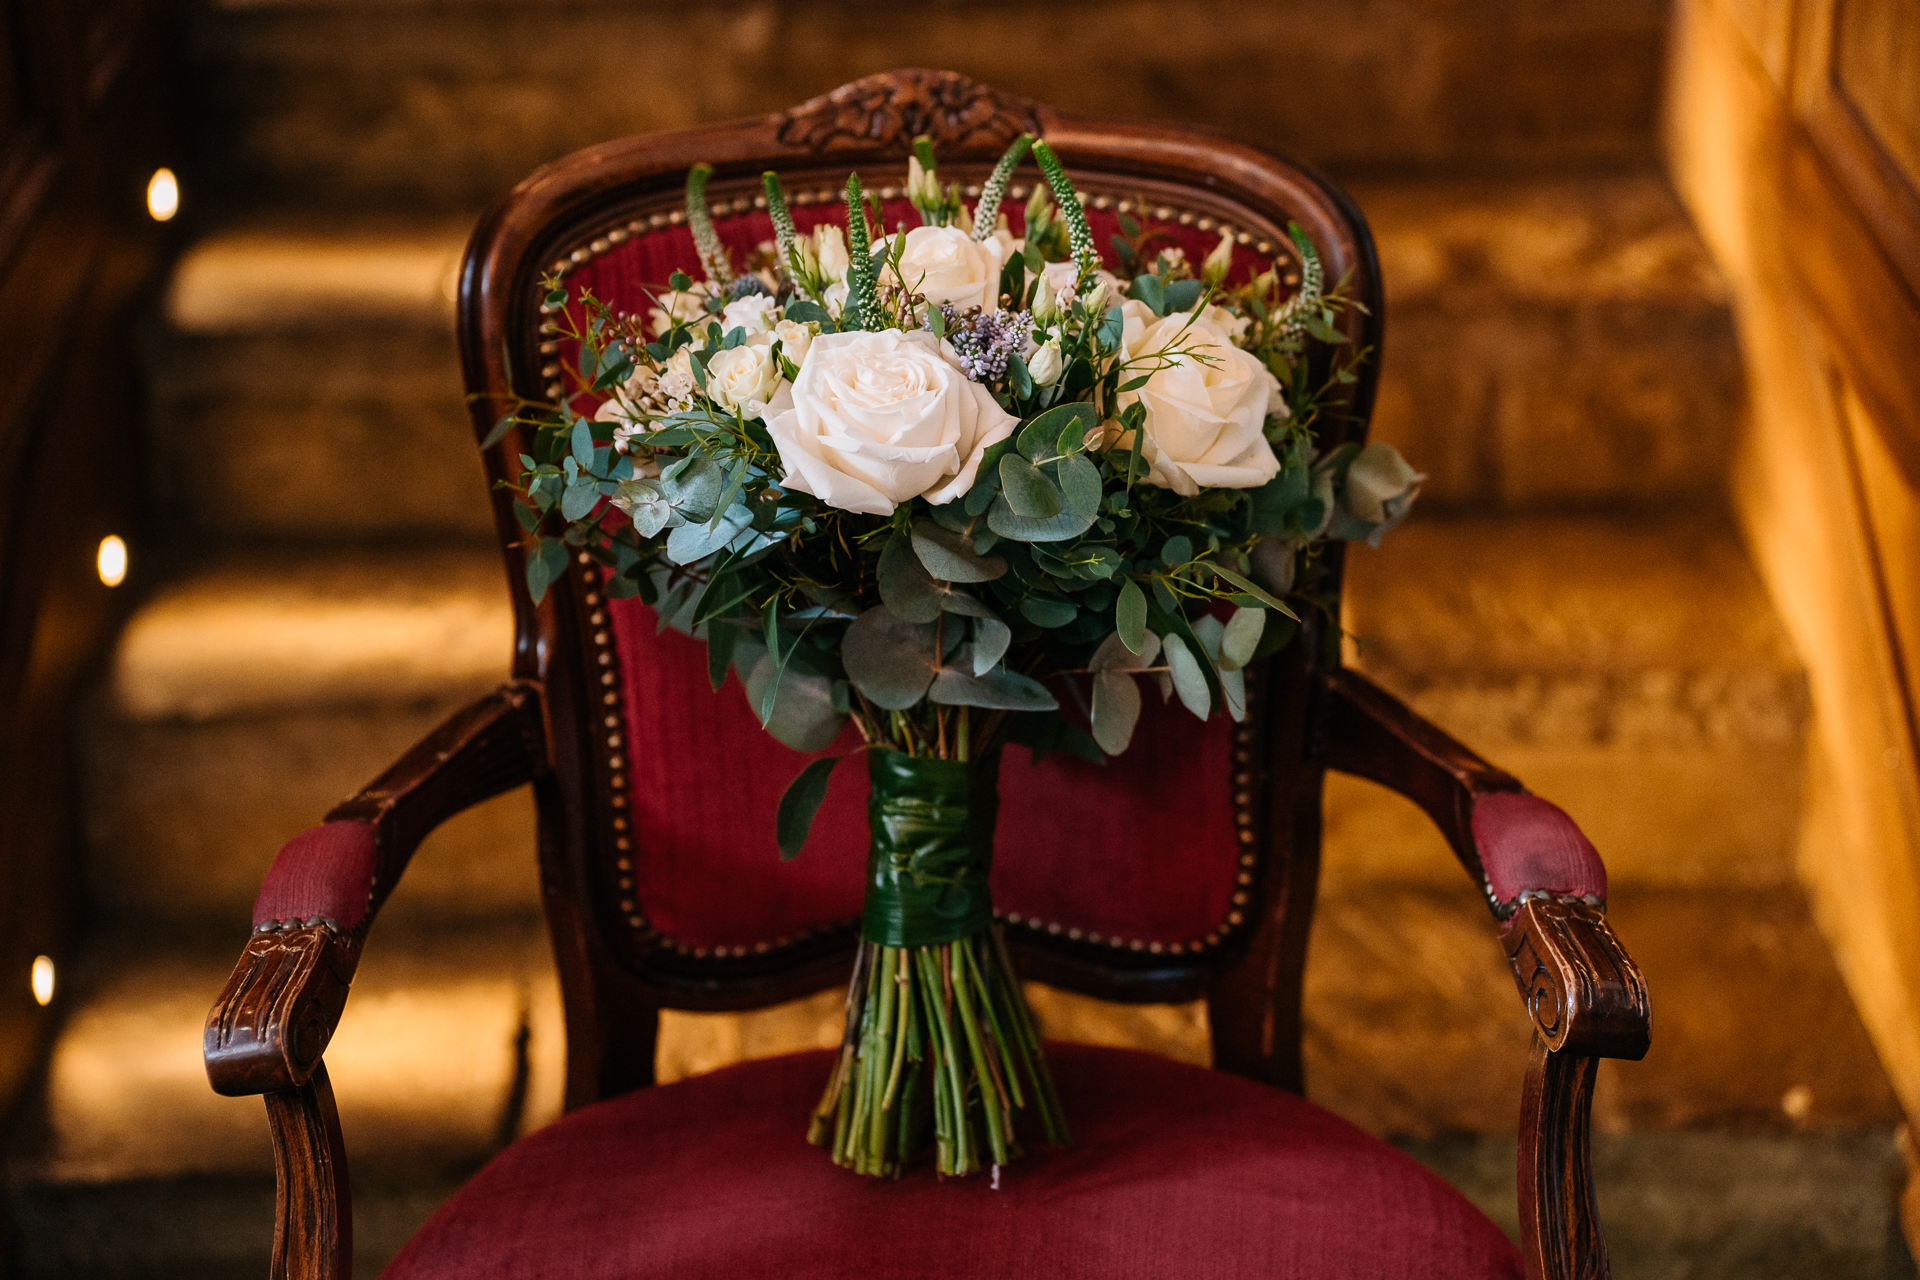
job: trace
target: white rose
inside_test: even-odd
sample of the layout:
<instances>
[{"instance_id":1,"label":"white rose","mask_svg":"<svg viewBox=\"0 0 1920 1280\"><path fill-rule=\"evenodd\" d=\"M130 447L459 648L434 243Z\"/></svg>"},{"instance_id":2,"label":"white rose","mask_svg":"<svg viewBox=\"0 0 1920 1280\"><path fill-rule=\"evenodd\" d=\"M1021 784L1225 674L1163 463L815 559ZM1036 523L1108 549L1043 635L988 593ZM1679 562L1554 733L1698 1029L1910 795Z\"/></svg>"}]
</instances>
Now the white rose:
<instances>
[{"instance_id":1,"label":"white rose","mask_svg":"<svg viewBox=\"0 0 1920 1280\"><path fill-rule=\"evenodd\" d=\"M949 348L927 330L824 334L815 338L799 377L765 421L787 472L782 484L845 510L888 516L898 504L919 495L936 505L955 499L972 487L985 448L1009 436L1019 422L1000 408L984 387L967 379Z\"/></svg>"},{"instance_id":2,"label":"white rose","mask_svg":"<svg viewBox=\"0 0 1920 1280\"><path fill-rule=\"evenodd\" d=\"M844 281L830 286L822 294L822 303L831 316L837 319L841 316L849 291L849 287Z\"/></svg>"},{"instance_id":3,"label":"white rose","mask_svg":"<svg viewBox=\"0 0 1920 1280\"><path fill-rule=\"evenodd\" d=\"M900 274L912 291L924 295L931 306L949 302L963 313L976 305L986 312L997 311L999 284L1004 253L997 238L979 243L956 227L919 226L907 232L899 266Z\"/></svg>"},{"instance_id":4,"label":"white rose","mask_svg":"<svg viewBox=\"0 0 1920 1280\"><path fill-rule=\"evenodd\" d=\"M716 353L707 364L707 390L710 397L724 409L741 413L750 418L760 417L780 383L779 369L772 359L770 346L742 345Z\"/></svg>"},{"instance_id":5,"label":"white rose","mask_svg":"<svg viewBox=\"0 0 1920 1280\"><path fill-rule=\"evenodd\" d=\"M1382 441L1374 441L1367 444L1353 460L1346 474L1343 494L1344 504L1354 516L1375 526L1366 538L1370 546L1379 547L1382 536L1399 525L1410 511L1426 476L1416 471L1393 446Z\"/></svg>"},{"instance_id":6,"label":"white rose","mask_svg":"<svg viewBox=\"0 0 1920 1280\"><path fill-rule=\"evenodd\" d=\"M797 321L782 319L775 324L772 335L780 344L785 359L797 368L803 366L814 336L811 326Z\"/></svg>"},{"instance_id":7,"label":"white rose","mask_svg":"<svg viewBox=\"0 0 1920 1280\"><path fill-rule=\"evenodd\" d=\"M727 304L721 314L720 324L723 335L737 328L743 329L748 337L771 332L779 316L777 303L771 296L752 294L738 298Z\"/></svg>"},{"instance_id":8,"label":"white rose","mask_svg":"<svg viewBox=\"0 0 1920 1280\"><path fill-rule=\"evenodd\" d=\"M656 334L665 333L676 320L683 323L695 321L705 314L706 290L704 284L695 284L689 290L669 292L656 297L657 305L650 309L650 320Z\"/></svg>"},{"instance_id":9,"label":"white rose","mask_svg":"<svg viewBox=\"0 0 1920 1280\"><path fill-rule=\"evenodd\" d=\"M1237 343L1245 334L1251 323L1250 317L1236 315L1217 305L1208 305L1202 316L1203 320L1225 333L1229 339Z\"/></svg>"},{"instance_id":10,"label":"white rose","mask_svg":"<svg viewBox=\"0 0 1920 1280\"><path fill-rule=\"evenodd\" d=\"M1179 312L1160 319L1141 303L1130 301L1122 307L1125 354L1139 373L1152 368L1160 353L1169 352L1167 367L1154 370L1144 388L1120 396L1122 409L1137 400L1146 406L1144 454L1153 465L1146 481L1190 497L1204 488L1251 488L1265 483L1279 473L1279 462L1262 431L1270 408L1280 390L1277 381L1254 356L1232 345L1228 336L1206 318Z\"/></svg>"}]
</instances>

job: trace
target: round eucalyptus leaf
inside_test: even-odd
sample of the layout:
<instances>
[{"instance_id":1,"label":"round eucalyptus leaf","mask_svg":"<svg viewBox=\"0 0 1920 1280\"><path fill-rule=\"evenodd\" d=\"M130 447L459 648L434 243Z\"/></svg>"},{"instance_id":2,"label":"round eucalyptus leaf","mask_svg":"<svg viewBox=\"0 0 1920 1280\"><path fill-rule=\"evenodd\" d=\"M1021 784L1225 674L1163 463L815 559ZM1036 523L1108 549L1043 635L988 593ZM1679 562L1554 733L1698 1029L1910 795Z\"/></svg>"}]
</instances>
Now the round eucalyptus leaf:
<instances>
[{"instance_id":1,"label":"round eucalyptus leaf","mask_svg":"<svg viewBox=\"0 0 1920 1280\"><path fill-rule=\"evenodd\" d=\"M1128 746L1140 716L1142 703L1140 692L1133 676L1117 671L1104 671L1094 677L1093 687L1091 729L1095 740L1103 751L1110 755L1121 754Z\"/></svg>"},{"instance_id":2,"label":"round eucalyptus leaf","mask_svg":"<svg viewBox=\"0 0 1920 1280\"><path fill-rule=\"evenodd\" d=\"M835 740L847 718L832 707L831 681L821 677L803 675L789 668L782 672L770 654L762 654L746 681L747 696L755 712L764 718L766 730L777 740L797 751L808 753L823 750Z\"/></svg>"},{"instance_id":3,"label":"round eucalyptus leaf","mask_svg":"<svg viewBox=\"0 0 1920 1280\"><path fill-rule=\"evenodd\" d=\"M872 703L889 710L907 710L926 694L935 672L937 639L935 626L904 622L883 605L869 609L851 623L842 642L841 656L849 679Z\"/></svg>"}]
</instances>

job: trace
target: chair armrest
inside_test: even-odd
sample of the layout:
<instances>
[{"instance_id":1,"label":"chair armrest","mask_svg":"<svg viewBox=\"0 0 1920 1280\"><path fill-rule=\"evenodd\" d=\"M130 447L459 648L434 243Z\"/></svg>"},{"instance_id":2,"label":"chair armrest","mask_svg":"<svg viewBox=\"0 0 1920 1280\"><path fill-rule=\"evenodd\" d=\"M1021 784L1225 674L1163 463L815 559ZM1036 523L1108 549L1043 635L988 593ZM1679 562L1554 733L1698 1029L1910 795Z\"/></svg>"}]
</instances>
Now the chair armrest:
<instances>
[{"instance_id":1,"label":"chair armrest","mask_svg":"<svg viewBox=\"0 0 1920 1280\"><path fill-rule=\"evenodd\" d=\"M1597 851L1568 816L1552 804L1527 792L1516 778L1490 764L1360 674L1342 668L1325 678L1326 699L1321 725L1327 762L1332 768L1374 781L1417 803L1435 823L1500 920L1509 920L1522 902L1542 895L1569 898L1603 906L1606 898L1606 869Z\"/></svg>"},{"instance_id":2,"label":"chair armrest","mask_svg":"<svg viewBox=\"0 0 1920 1280\"><path fill-rule=\"evenodd\" d=\"M206 1023L202 1048L214 1091L233 1096L299 1088L311 1079L341 1014L367 931L420 842L440 822L469 806L532 780L547 768L541 703L536 685L516 681L464 708L423 739L381 777L328 814L325 823L294 838L277 855L255 904L253 933Z\"/></svg>"}]
</instances>

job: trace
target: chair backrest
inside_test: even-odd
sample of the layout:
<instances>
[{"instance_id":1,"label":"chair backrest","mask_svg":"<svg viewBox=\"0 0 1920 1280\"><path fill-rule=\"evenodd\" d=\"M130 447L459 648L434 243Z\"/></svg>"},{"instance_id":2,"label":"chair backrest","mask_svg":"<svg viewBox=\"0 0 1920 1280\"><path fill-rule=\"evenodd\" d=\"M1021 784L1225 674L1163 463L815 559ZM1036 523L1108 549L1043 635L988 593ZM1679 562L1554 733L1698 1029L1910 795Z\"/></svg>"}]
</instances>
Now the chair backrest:
<instances>
[{"instance_id":1,"label":"chair backrest","mask_svg":"<svg viewBox=\"0 0 1920 1280\"><path fill-rule=\"evenodd\" d=\"M851 959L866 844L862 771L839 770L806 852L784 865L774 853L773 806L806 759L760 731L736 682L710 692L703 645L657 625L644 605L602 597L598 570L582 555L537 607L528 595L510 494L496 494L496 512L517 606L516 676L543 684L553 774L539 785L543 881L568 1008L571 1105L647 1080L657 1008L738 1008L770 1003L843 979ZM1198 262L1231 229L1237 276L1296 261L1285 229L1297 222L1359 307L1344 314L1347 338L1374 353L1321 432L1363 438L1378 365L1381 293L1370 238L1358 213L1326 180L1257 149L1177 130L1070 117L946 72L902 71L867 78L779 115L601 145L540 169L493 208L476 229L461 276L460 337L477 433L484 437L502 413L505 393L546 401L570 392L568 351L548 326L541 276L554 272L624 311L642 311L675 269L699 274L682 208L685 171L699 161L715 166L707 197L737 261L772 234L758 180L763 169L782 173L801 228L844 216L836 201L852 168L887 202L887 225L914 218L900 191L913 137L933 137L944 177L977 184L1021 130L1048 138L1081 191L1101 245L1126 213ZM1009 747L1003 759L994 884L996 905L1028 975L1103 997L1135 1001L1210 998L1218 1065L1297 1088L1300 973L1317 871L1321 768L1313 741L1317 672L1337 660L1339 548L1333 547L1322 599L1293 643L1249 673L1249 716L1243 725L1150 705L1131 750L1104 766ZM512 432L486 454L491 477L516 476L525 443ZM1018 231L1022 188L1005 205Z\"/></svg>"}]
</instances>

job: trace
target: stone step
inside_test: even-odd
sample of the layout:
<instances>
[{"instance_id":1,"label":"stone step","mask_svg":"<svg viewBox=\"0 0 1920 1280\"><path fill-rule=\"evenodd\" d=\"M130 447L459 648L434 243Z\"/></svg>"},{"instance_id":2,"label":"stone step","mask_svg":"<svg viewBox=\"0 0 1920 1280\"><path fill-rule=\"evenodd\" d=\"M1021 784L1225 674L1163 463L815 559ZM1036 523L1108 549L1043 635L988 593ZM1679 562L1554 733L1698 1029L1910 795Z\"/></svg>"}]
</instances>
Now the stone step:
<instances>
[{"instance_id":1,"label":"stone step","mask_svg":"<svg viewBox=\"0 0 1920 1280\"><path fill-rule=\"evenodd\" d=\"M1598 0L1578 6L1545 6L1525 0L1466 0L1437 8L1424 0L1382 0L1357 21L1350 4L1321 0L1278 8L1251 0L1114 6L1081 0L1035 9L1002 2L918 13L912 23L875 22L869 10L821 1L637 10L590 0L523 5L504 0L343 4L330 0L210 0L197 23L193 51L200 150L219 164L184 176L190 199L197 179L221 200L354 209L482 204L552 158L609 139L784 109L879 68L939 64L1068 110L1132 119L1167 119L1219 130L1335 169L1604 163L1652 159L1667 11L1657 0ZM1058 50L1070 44L1089 75L1061 75ZM636 75L636 67L673 68L670 74Z\"/></svg>"},{"instance_id":2,"label":"stone step","mask_svg":"<svg viewBox=\"0 0 1920 1280\"><path fill-rule=\"evenodd\" d=\"M1398 445L1430 476L1424 498L1430 508L1530 510L1699 500L1722 483L1738 409L1738 354L1719 285L1684 215L1658 175L1636 170L1599 179L1367 182L1355 188L1378 237L1388 288L1388 327L1376 435ZM466 228L453 222L320 231L260 223L209 236L186 254L167 297L164 328L151 343L156 485L172 524L213 534L364 537L438 530L483 535L492 527L485 485L461 397L448 294Z\"/></svg>"},{"instance_id":3,"label":"stone step","mask_svg":"<svg viewBox=\"0 0 1920 1280\"><path fill-rule=\"evenodd\" d=\"M414 551L255 552L218 558L157 590L131 618L81 725L89 879L93 904L108 919L204 923L243 928L263 873L281 844L380 773L445 716L507 678L512 640L510 607L498 551L481 547ZM451 820L426 840L388 909L393 913L446 921L538 912L530 797L522 791L497 798Z\"/></svg>"},{"instance_id":4,"label":"stone step","mask_svg":"<svg viewBox=\"0 0 1920 1280\"><path fill-rule=\"evenodd\" d=\"M200 1048L203 1022L245 940L243 918L220 934L137 929L99 938L70 978L75 993L47 1066L44 1091L32 1104L8 1155L8 1197L26 1276L262 1275L273 1229L272 1154L263 1106L257 1098L221 1098L208 1086ZM543 925L530 919L452 934L384 928L370 941L341 1025L326 1053L355 1181L355 1241L360 1274L373 1275L435 1206L500 1146L558 1114L564 1068L562 1017Z\"/></svg>"},{"instance_id":5,"label":"stone step","mask_svg":"<svg viewBox=\"0 0 1920 1280\"><path fill-rule=\"evenodd\" d=\"M221 535L354 538L445 533L487 536L493 529L485 477L469 426L453 333L454 281L470 221L403 225L363 224L345 232L297 224L258 224L208 237L190 247L177 269L148 349L154 487L161 514L171 528Z\"/></svg>"}]
</instances>

